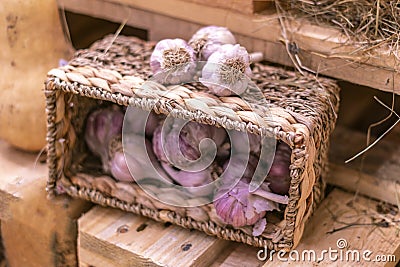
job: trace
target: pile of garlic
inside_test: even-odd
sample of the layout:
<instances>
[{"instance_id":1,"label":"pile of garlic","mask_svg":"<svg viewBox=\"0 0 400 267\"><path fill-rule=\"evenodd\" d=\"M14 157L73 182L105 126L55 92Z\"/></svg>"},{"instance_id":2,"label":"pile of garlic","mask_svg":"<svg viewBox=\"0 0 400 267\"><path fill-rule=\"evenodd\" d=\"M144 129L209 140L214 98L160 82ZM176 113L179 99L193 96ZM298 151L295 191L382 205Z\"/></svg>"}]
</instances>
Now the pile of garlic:
<instances>
[{"instance_id":1,"label":"pile of garlic","mask_svg":"<svg viewBox=\"0 0 400 267\"><path fill-rule=\"evenodd\" d=\"M247 89L249 78L252 74L250 67L250 58L249 54L245 48L236 43L236 40L232 33L225 27L213 26L207 26L197 31L188 42L182 39L165 39L158 42L150 58L150 65L154 75L165 84L178 84L192 81L198 67L201 66L201 76L198 80L204 85L209 88L210 92L218 96L240 95Z\"/></svg>"}]
</instances>

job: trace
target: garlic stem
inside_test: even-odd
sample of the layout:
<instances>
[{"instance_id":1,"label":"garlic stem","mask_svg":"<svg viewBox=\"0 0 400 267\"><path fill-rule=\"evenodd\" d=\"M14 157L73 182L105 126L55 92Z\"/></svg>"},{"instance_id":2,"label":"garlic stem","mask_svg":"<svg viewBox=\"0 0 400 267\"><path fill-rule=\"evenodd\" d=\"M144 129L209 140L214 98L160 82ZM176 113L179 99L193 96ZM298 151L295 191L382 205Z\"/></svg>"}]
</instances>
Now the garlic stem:
<instances>
[{"instance_id":1,"label":"garlic stem","mask_svg":"<svg viewBox=\"0 0 400 267\"><path fill-rule=\"evenodd\" d=\"M285 196L280 195L270 192L260 189L258 189L255 191L251 193L262 197L269 200L273 201L277 203L284 204L288 204L289 199L288 196L285 195Z\"/></svg>"},{"instance_id":2,"label":"garlic stem","mask_svg":"<svg viewBox=\"0 0 400 267\"><path fill-rule=\"evenodd\" d=\"M253 63L262 61L264 58L264 56L262 52L252 52L254 53L249 53L249 61Z\"/></svg>"}]
</instances>

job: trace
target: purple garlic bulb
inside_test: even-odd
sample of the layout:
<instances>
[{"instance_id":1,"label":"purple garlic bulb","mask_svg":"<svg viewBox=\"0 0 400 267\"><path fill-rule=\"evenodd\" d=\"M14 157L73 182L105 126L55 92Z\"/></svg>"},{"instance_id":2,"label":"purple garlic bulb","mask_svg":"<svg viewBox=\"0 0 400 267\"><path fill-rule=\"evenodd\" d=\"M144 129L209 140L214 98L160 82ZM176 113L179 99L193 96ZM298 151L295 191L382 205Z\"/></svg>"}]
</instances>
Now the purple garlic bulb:
<instances>
[{"instance_id":1,"label":"purple garlic bulb","mask_svg":"<svg viewBox=\"0 0 400 267\"><path fill-rule=\"evenodd\" d=\"M190 121L186 122L180 119L168 118L169 122L159 126L156 129L153 136L153 150L157 158L164 163L168 163L180 169L189 170L185 167L194 167L195 163L205 162L201 159L209 159L210 155L212 155L216 147L208 146L203 146L200 151L200 144L202 140L209 139L213 140L217 148L221 147L222 143L225 139L227 133L222 129L216 130L216 128L211 126ZM190 171L194 171L192 168ZM218 154L218 149L216 153Z\"/></svg>"},{"instance_id":2,"label":"purple garlic bulb","mask_svg":"<svg viewBox=\"0 0 400 267\"><path fill-rule=\"evenodd\" d=\"M237 94L238 95L244 93L248 86L249 78L252 74L250 67L250 60L249 55L246 49L238 44L234 45L230 44L226 44L221 46L218 50L211 55L202 70L202 77L199 79L201 83L208 87L211 92L218 96L228 96Z\"/></svg>"},{"instance_id":3,"label":"purple garlic bulb","mask_svg":"<svg viewBox=\"0 0 400 267\"><path fill-rule=\"evenodd\" d=\"M214 140L214 141L217 146L217 155L221 160L225 159L229 156L230 152L230 147L229 140L227 140L227 133L225 129L224 128L214 127L210 126L211 135L211 139Z\"/></svg>"},{"instance_id":4,"label":"purple garlic bulb","mask_svg":"<svg viewBox=\"0 0 400 267\"><path fill-rule=\"evenodd\" d=\"M258 135L252 133L233 130L229 132L229 134L233 153L245 153L243 154L251 153L255 155L259 155L260 154L261 144L261 137Z\"/></svg>"},{"instance_id":5,"label":"purple garlic bulb","mask_svg":"<svg viewBox=\"0 0 400 267\"><path fill-rule=\"evenodd\" d=\"M124 153L121 151L117 151L112 157L110 163L110 171L112 175L116 180L126 182L132 182L135 180L134 179L130 172L127 164L126 161Z\"/></svg>"},{"instance_id":6,"label":"purple garlic bulb","mask_svg":"<svg viewBox=\"0 0 400 267\"><path fill-rule=\"evenodd\" d=\"M124 138L124 151L122 148L122 143L117 144L115 149L111 148L110 155L110 171L112 175L117 181L130 182L141 180L141 179L150 177L155 179L160 178L170 181L167 175L161 167L153 152L151 142L144 137L144 136L132 134L127 134Z\"/></svg>"},{"instance_id":7,"label":"purple garlic bulb","mask_svg":"<svg viewBox=\"0 0 400 267\"><path fill-rule=\"evenodd\" d=\"M232 157L224 163L223 167L224 173L222 177L224 183L229 182L233 182L242 178L246 179L246 180L250 181L254 173L257 166L258 160L254 155L246 154L232 154Z\"/></svg>"},{"instance_id":8,"label":"purple garlic bulb","mask_svg":"<svg viewBox=\"0 0 400 267\"><path fill-rule=\"evenodd\" d=\"M154 75L152 79L163 84L178 84L191 81L196 71L195 57L195 53L192 47L187 44L183 39L164 39L157 43L150 58L150 66Z\"/></svg>"},{"instance_id":9,"label":"purple garlic bulb","mask_svg":"<svg viewBox=\"0 0 400 267\"><path fill-rule=\"evenodd\" d=\"M292 152L290 147L286 143L280 142L277 146L274 159L269 172L266 179L266 182L269 183L269 187L272 192L282 195L287 195L289 190L290 184L291 179L290 174L291 154Z\"/></svg>"},{"instance_id":10,"label":"purple garlic bulb","mask_svg":"<svg viewBox=\"0 0 400 267\"><path fill-rule=\"evenodd\" d=\"M211 174L211 168L207 168L203 170L193 172L182 170L180 170L166 163L161 163L161 165L168 175L177 183L185 187L196 187L200 186L205 185L212 182L213 180Z\"/></svg>"},{"instance_id":11,"label":"purple garlic bulb","mask_svg":"<svg viewBox=\"0 0 400 267\"><path fill-rule=\"evenodd\" d=\"M224 27L214 26L208 26L200 29L195 33L189 41L189 45L193 48L199 60L207 60L211 54L218 50L221 45L228 44L235 44L236 40L232 33L228 29Z\"/></svg>"},{"instance_id":12,"label":"purple garlic bulb","mask_svg":"<svg viewBox=\"0 0 400 267\"><path fill-rule=\"evenodd\" d=\"M219 190L214 201L214 205L217 215L226 223L236 227L240 227L249 225L253 225L265 216L266 212L279 208L277 203L257 195L251 194L249 191L249 185L246 181L240 180L232 189L228 190L224 187Z\"/></svg>"},{"instance_id":13,"label":"purple garlic bulb","mask_svg":"<svg viewBox=\"0 0 400 267\"><path fill-rule=\"evenodd\" d=\"M85 132L84 135L85 140L88 147L93 154L100 157L103 167L104 171L109 172L109 146L111 141L122 134L122 127L124 115L122 111L116 106L112 106L110 107L96 110L89 115L87 119Z\"/></svg>"},{"instance_id":14,"label":"purple garlic bulb","mask_svg":"<svg viewBox=\"0 0 400 267\"><path fill-rule=\"evenodd\" d=\"M150 138L152 137L155 130L158 126L160 121L164 118L165 115L157 114L153 111L149 112L138 108L129 107L125 113L124 128L124 133L131 133L140 135L144 135Z\"/></svg>"}]
</instances>

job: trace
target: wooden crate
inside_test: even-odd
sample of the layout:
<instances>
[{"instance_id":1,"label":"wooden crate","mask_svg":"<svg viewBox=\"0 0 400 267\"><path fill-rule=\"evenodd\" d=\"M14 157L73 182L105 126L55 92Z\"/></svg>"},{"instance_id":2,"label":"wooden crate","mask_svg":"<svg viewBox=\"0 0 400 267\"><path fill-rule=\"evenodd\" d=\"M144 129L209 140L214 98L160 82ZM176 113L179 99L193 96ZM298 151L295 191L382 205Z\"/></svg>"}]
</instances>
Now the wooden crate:
<instances>
[{"instance_id":1,"label":"wooden crate","mask_svg":"<svg viewBox=\"0 0 400 267\"><path fill-rule=\"evenodd\" d=\"M205 25L218 25L228 27L235 35L240 43L249 50L263 52L266 60L285 65L294 66L293 62L315 72L336 78L390 92L400 93L398 85L400 78L400 72L393 66L397 66L397 58L386 51L377 50L369 52L371 56L348 54L358 48L350 45L345 45L346 37L337 30L332 28L317 26L302 20L281 20L275 9L271 7L261 14L245 14L233 12L222 8L181 0L155 0L151 1L143 0L91 0L82 2L78 0L59 0L58 4L62 9L108 20L119 23L126 22L127 25L147 30L150 40L159 40L165 38L180 38L189 39L196 30Z\"/></svg>"},{"instance_id":2,"label":"wooden crate","mask_svg":"<svg viewBox=\"0 0 400 267\"><path fill-rule=\"evenodd\" d=\"M174 226L158 223L137 215L129 214L109 208L95 207L79 219L78 253L80 266L104 266L108 267L121 266L231 266L273 266L302 265L309 266L317 263L309 261L299 262L284 262L279 260L276 255L271 262L268 258L263 261L257 258L258 252L261 257L265 255L262 249L232 242L223 241L196 231L191 231ZM315 250L318 256L323 249L334 249L339 250L337 243L339 239L348 244L342 251L356 250L361 251L368 250L372 251L371 259L378 255L395 255L391 262L375 262L373 266L395 266L400 258L400 241L398 221L400 217L399 210L392 206L389 210L383 210L377 201L361 197L354 198L354 194L348 193L338 189L334 189L323 202L311 219L307 226L302 240L297 249L300 255L306 250ZM341 261L334 262L328 258L316 264L323 266L353 266L357 264L349 258L349 262ZM361 261L359 266L371 266L371 262Z\"/></svg>"},{"instance_id":3,"label":"wooden crate","mask_svg":"<svg viewBox=\"0 0 400 267\"><path fill-rule=\"evenodd\" d=\"M47 176L47 168L45 164L36 161L36 155L19 151L0 141L0 208L1 232L6 256L9 267L30 266L76 266L77 262L76 253L76 237L77 231L76 220L89 206L86 202L79 200L72 200L66 197L48 200L45 188Z\"/></svg>"},{"instance_id":4,"label":"wooden crate","mask_svg":"<svg viewBox=\"0 0 400 267\"><path fill-rule=\"evenodd\" d=\"M220 8L226 10L224 11L229 11L238 12L246 14L251 14L261 12L267 9L272 8L274 4L274 0L242 0L238 1L226 0L184 0L186 1L208 6Z\"/></svg>"}]
</instances>

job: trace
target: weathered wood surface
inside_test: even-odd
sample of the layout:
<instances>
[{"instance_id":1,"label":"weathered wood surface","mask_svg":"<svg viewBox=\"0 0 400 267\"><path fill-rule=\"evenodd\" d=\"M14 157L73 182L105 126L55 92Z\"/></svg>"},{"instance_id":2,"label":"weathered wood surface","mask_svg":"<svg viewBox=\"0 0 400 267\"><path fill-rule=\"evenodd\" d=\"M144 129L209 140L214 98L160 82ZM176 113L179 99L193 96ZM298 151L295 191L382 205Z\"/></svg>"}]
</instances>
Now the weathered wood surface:
<instances>
[{"instance_id":1,"label":"weathered wood surface","mask_svg":"<svg viewBox=\"0 0 400 267\"><path fill-rule=\"evenodd\" d=\"M270 8L273 4L273 0L242 0L238 1L226 0L183 0L185 1L199 4L223 9L246 14L251 14L264 11L265 9Z\"/></svg>"},{"instance_id":2,"label":"weathered wood surface","mask_svg":"<svg viewBox=\"0 0 400 267\"><path fill-rule=\"evenodd\" d=\"M210 266L214 267L221 266L227 267L244 266L285 266L290 265L297 266L302 264L308 266L317 264L307 258L303 262L293 261L287 257L288 263L279 259L276 253L272 255L272 260L267 259L263 261L257 258L258 253L262 258L265 254L260 249L237 243L221 241L197 231L191 231L175 226L158 223L142 217L109 208L95 207L79 219L79 257L81 266ZM314 250L318 257L323 249L338 250L337 254L344 261L332 261L327 254L325 259L318 263L322 266L352 266L356 264L360 266L394 266L400 258L399 213L397 208L384 206L378 208L378 202L360 196L356 197L351 193L347 193L338 189L334 189L323 202L308 223L302 240L296 249L301 257L301 253L306 250ZM359 263L351 255L345 258L348 250L361 251L369 250L373 253L368 257L373 260L378 255L393 256L397 259L387 263L377 262L372 263L361 259ZM347 246L343 250L339 249L337 243L341 239L345 240ZM291 257L295 259L296 255L292 252Z\"/></svg>"},{"instance_id":3,"label":"weathered wood surface","mask_svg":"<svg viewBox=\"0 0 400 267\"><path fill-rule=\"evenodd\" d=\"M328 178L328 183L362 194L397 205L400 199L400 137L399 132L395 131L389 133L386 137L365 153L363 161L361 156L355 160L347 164L344 162L366 147L366 142L367 134L341 127L337 127L332 135L330 151L330 168L331 174Z\"/></svg>"},{"instance_id":4,"label":"weathered wood surface","mask_svg":"<svg viewBox=\"0 0 400 267\"><path fill-rule=\"evenodd\" d=\"M350 54L358 48L350 45L344 45L347 38L335 29L313 25L303 20L281 22L273 8L262 14L242 14L221 8L213 7L181 0L155 0L151 1L143 0L88 0L83 2L78 0L58 0L59 6L67 10L120 23L126 21L127 25L148 30L150 40L157 40L168 38L181 38L188 39L196 30L205 25L216 25L225 26L235 33L239 42L251 51L262 51L266 60L280 64L293 66L293 60L297 56L303 66L316 72L340 79L386 91L400 93L399 85L400 77L397 59L387 51L377 51L370 56ZM289 44L294 48L291 52L292 59L288 56Z\"/></svg>"},{"instance_id":5,"label":"weathered wood surface","mask_svg":"<svg viewBox=\"0 0 400 267\"><path fill-rule=\"evenodd\" d=\"M97 206L79 219L78 253L80 262L80 266L101 266L105 267L128 266L209 266L219 255L224 249L229 249L230 243L226 241L207 236L198 231L191 231L172 225L159 223L147 218L109 208L105 208Z\"/></svg>"},{"instance_id":6,"label":"weathered wood surface","mask_svg":"<svg viewBox=\"0 0 400 267\"><path fill-rule=\"evenodd\" d=\"M40 267L47 266L76 266L77 262L76 253L76 220L83 212L89 208L87 203L81 200L72 200L65 196L48 201L45 189L47 177L47 166L42 163L35 163L36 155L19 151L0 141L0 203L1 232L6 256L9 267L30 266Z\"/></svg>"},{"instance_id":7,"label":"weathered wood surface","mask_svg":"<svg viewBox=\"0 0 400 267\"><path fill-rule=\"evenodd\" d=\"M10 212L9 205L11 203L19 198L19 192L14 190L13 185L19 183L24 180L33 180L39 177L45 177L47 173L47 169L46 165L39 162L35 162L36 158L35 154L21 152L13 148L0 140L0 215L0 219L4 220L10 217Z\"/></svg>"}]
</instances>

